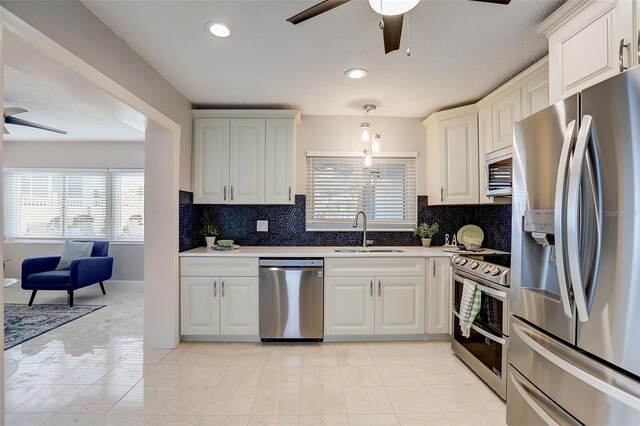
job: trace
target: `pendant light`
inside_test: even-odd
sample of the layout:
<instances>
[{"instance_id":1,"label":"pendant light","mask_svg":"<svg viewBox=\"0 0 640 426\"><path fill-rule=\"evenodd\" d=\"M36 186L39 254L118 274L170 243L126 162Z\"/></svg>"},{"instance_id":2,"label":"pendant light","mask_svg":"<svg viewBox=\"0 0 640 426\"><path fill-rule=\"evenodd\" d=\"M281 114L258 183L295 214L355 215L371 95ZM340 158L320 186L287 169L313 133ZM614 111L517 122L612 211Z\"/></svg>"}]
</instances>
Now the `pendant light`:
<instances>
[{"instance_id":1,"label":"pendant light","mask_svg":"<svg viewBox=\"0 0 640 426\"><path fill-rule=\"evenodd\" d=\"M380 134L372 132L371 126L369 120L369 111L376 111L376 105L372 104L366 104L362 106L365 113L365 121L361 123L360 127L361 131L361 141L367 144L364 150L364 167L370 167L372 164L372 156L374 152L379 152L381 147L380 140L381 139Z\"/></svg>"}]
</instances>

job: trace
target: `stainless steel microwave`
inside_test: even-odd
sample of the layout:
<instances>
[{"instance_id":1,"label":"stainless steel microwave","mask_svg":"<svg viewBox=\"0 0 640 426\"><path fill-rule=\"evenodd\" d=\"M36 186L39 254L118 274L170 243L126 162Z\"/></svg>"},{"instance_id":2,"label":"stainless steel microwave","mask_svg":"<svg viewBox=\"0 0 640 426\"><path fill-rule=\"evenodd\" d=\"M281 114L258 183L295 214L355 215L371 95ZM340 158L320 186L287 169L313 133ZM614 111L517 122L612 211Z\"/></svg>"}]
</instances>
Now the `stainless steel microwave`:
<instances>
[{"instance_id":1,"label":"stainless steel microwave","mask_svg":"<svg viewBox=\"0 0 640 426\"><path fill-rule=\"evenodd\" d=\"M485 161L485 192L486 196L510 196L512 193L512 180L513 158L513 151L511 146L503 149L497 150L486 154Z\"/></svg>"}]
</instances>

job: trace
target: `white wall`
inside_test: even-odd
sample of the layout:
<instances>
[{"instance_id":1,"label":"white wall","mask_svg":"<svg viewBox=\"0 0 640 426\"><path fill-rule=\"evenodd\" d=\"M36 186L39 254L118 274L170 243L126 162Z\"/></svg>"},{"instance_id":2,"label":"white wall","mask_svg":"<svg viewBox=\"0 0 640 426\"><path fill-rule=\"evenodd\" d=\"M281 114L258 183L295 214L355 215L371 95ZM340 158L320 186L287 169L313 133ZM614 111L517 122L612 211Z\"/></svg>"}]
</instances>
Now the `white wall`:
<instances>
[{"instance_id":1,"label":"white wall","mask_svg":"<svg viewBox=\"0 0 640 426\"><path fill-rule=\"evenodd\" d=\"M306 151L358 151L364 149L364 145L360 140L360 122L365 121L363 116L313 116L303 115L298 131L297 160L297 182L296 194L306 194ZM426 137L425 128L421 123L423 118L376 117L370 115L369 121L373 130L381 135L382 155L386 152L418 152L417 165L417 195L426 195Z\"/></svg>"},{"instance_id":2,"label":"white wall","mask_svg":"<svg viewBox=\"0 0 640 426\"><path fill-rule=\"evenodd\" d=\"M162 76L79 1L40 1L2 0L2 6L6 8L126 89L177 123L181 126L180 142L180 189L191 192L191 148L192 140L191 131L192 123L190 102Z\"/></svg>"},{"instance_id":3,"label":"white wall","mask_svg":"<svg viewBox=\"0 0 640 426\"><path fill-rule=\"evenodd\" d=\"M49 168L144 168L145 143L141 142L59 142L5 141L3 149L4 167ZM144 277L144 244L111 243L109 252L114 258L113 280L142 281ZM28 242L4 242L4 258L13 259L6 264L5 276L19 278L21 271L21 264L24 259L30 257L61 255L64 244L49 242L44 243Z\"/></svg>"}]
</instances>

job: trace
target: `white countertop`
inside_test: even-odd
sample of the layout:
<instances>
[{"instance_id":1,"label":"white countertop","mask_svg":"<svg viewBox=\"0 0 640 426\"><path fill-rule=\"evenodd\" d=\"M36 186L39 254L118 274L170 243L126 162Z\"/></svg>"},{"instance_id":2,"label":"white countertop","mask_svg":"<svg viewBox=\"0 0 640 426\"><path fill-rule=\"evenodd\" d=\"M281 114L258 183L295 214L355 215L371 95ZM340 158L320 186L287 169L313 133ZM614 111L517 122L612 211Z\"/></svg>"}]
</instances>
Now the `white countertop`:
<instances>
[{"instance_id":1,"label":"white countertop","mask_svg":"<svg viewBox=\"0 0 640 426\"><path fill-rule=\"evenodd\" d=\"M369 246L366 250L401 250L401 252L339 252L335 250L351 250L362 249L362 247L354 246L345 247L327 246L248 246L228 251L220 251L205 247L200 247L179 253L180 257L201 256L223 257L227 256L238 257L441 257L451 256L456 253L445 251L455 249L455 247L448 247L438 246L434 247L408 246L391 247L381 246ZM487 254L508 254L502 251L485 249L484 251L472 254L480 255Z\"/></svg>"}]
</instances>

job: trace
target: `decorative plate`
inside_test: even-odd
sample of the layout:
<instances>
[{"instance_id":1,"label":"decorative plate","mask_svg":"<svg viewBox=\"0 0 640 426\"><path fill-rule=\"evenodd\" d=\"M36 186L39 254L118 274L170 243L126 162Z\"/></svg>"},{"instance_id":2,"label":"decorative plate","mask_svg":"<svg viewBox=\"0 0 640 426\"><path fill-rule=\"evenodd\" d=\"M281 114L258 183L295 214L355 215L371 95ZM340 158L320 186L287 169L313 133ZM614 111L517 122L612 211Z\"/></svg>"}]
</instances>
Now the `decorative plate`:
<instances>
[{"instance_id":1,"label":"decorative plate","mask_svg":"<svg viewBox=\"0 0 640 426\"><path fill-rule=\"evenodd\" d=\"M235 244L234 244L231 246L221 246L217 244L216 244L211 247L215 250L222 251L228 251L240 248L240 246Z\"/></svg>"},{"instance_id":2,"label":"decorative plate","mask_svg":"<svg viewBox=\"0 0 640 426\"><path fill-rule=\"evenodd\" d=\"M482 244L484 238L484 234L481 228L475 225L466 225L459 229L457 236L457 242L465 245L472 244Z\"/></svg>"}]
</instances>

